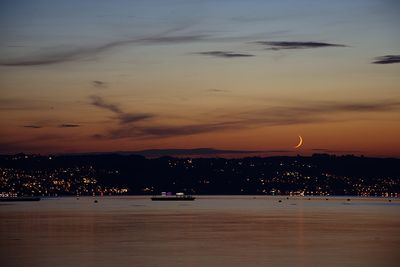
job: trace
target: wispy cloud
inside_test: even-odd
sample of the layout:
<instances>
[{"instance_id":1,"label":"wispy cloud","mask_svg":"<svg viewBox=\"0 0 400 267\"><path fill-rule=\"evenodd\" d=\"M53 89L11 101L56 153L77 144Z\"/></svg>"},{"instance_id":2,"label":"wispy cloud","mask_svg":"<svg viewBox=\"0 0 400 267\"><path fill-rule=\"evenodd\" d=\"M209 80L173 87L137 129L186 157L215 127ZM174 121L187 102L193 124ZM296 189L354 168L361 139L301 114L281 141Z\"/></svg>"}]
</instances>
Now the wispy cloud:
<instances>
[{"instance_id":1,"label":"wispy cloud","mask_svg":"<svg viewBox=\"0 0 400 267\"><path fill-rule=\"evenodd\" d=\"M346 120L343 116L335 116L341 114L351 114L357 117L363 114L382 112L387 112L396 110L400 110L400 101L377 101L375 102L353 103L327 102L308 102L292 105L276 106L252 110L247 112L243 112L237 116L243 119L245 123L268 126L281 125L291 125L309 123L319 123Z\"/></svg>"},{"instance_id":2,"label":"wispy cloud","mask_svg":"<svg viewBox=\"0 0 400 267\"><path fill-rule=\"evenodd\" d=\"M93 137L103 139L112 139L129 138L133 137L146 139L150 138L164 138L169 137L191 135L210 132L214 132L225 129L232 128L236 127L235 123L225 122L221 123L198 124L186 125L180 125L176 126L166 125L123 125L114 129L112 129L105 134L98 134Z\"/></svg>"},{"instance_id":3,"label":"wispy cloud","mask_svg":"<svg viewBox=\"0 0 400 267\"><path fill-rule=\"evenodd\" d=\"M218 89L212 88L214 89L210 89L206 90L207 92L216 93L226 93L231 91L223 89Z\"/></svg>"},{"instance_id":4,"label":"wispy cloud","mask_svg":"<svg viewBox=\"0 0 400 267\"><path fill-rule=\"evenodd\" d=\"M400 102L392 101L378 101L374 102L351 103L329 102L310 102L294 103L278 106L260 107L249 110L235 111L229 112L224 115L215 114L207 123L203 123L182 125L169 125L153 123L127 124L120 123L120 125L110 130L103 134L95 134L94 138L107 139L136 138L146 139L174 137L182 136L241 129L268 126L279 126L316 123L325 123L349 120L355 120L364 118L363 114L382 112L387 112L400 110ZM151 117L138 117L137 122ZM340 115L340 114L352 115L350 119ZM121 122L121 117L116 118Z\"/></svg>"},{"instance_id":5,"label":"wispy cloud","mask_svg":"<svg viewBox=\"0 0 400 267\"><path fill-rule=\"evenodd\" d=\"M206 40L211 36L203 34L201 35L185 35L165 36L156 36L147 38L143 38L138 40L140 43L149 44L169 44L186 43L202 41Z\"/></svg>"},{"instance_id":6,"label":"wispy cloud","mask_svg":"<svg viewBox=\"0 0 400 267\"><path fill-rule=\"evenodd\" d=\"M229 51L208 51L204 52L199 52L195 54L210 56L225 58L233 58L246 57L250 57L255 56L251 54L237 53Z\"/></svg>"},{"instance_id":7,"label":"wispy cloud","mask_svg":"<svg viewBox=\"0 0 400 267\"><path fill-rule=\"evenodd\" d=\"M154 116L153 114L143 113L132 113L126 112L121 109L119 105L111 103L109 103L102 98L102 97L95 95L94 95L90 97L92 101L91 100L91 104L97 107L108 110L116 114L118 120L120 124L128 124L152 118Z\"/></svg>"},{"instance_id":8,"label":"wispy cloud","mask_svg":"<svg viewBox=\"0 0 400 267\"><path fill-rule=\"evenodd\" d=\"M373 112L388 111L396 109L399 109L400 105L400 102L394 101L386 101L382 102L360 103L355 103L333 104L326 104L325 107L327 111L343 111L364 112Z\"/></svg>"},{"instance_id":9,"label":"wispy cloud","mask_svg":"<svg viewBox=\"0 0 400 267\"><path fill-rule=\"evenodd\" d=\"M375 64L389 64L400 63L400 55L387 55L385 56L376 57L375 59L376 60L371 63Z\"/></svg>"},{"instance_id":10,"label":"wispy cloud","mask_svg":"<svg viewBox=\"0 0 400 267\"><path fill-rule=\"evenodd\" d=\"M73 128L80 127L80 125L78 124L61 124L57 126L60 128Z\"/></svg>"},{"instance_id":11,"label":"wispy cloud","mask_svg":"<svg viewBox=\"0 0 400 267\"><path fill-rule=\"evenodd\" d=\"M63 123L65 124L63 124L53 125L53 128L54 127L63 128L74 128L82 126L78 124ZM47 124L48 125L43 126L43 125L34 124L31 124L27 125L23 125L22 127L26 128L37 129L43 128L46 127L52 127L52 126Z\"/></svg>"},{"instance_id":12,"label":"wispy cloud","mask_svg":"<svg viewBox=\"0 0 400 267\"><path fill-rule=\"evenodd\" d=\"M35 55L31 55L20 59L14 59L6 61L1 61L0 64L2 66L14 67L33 66L48 65L77 60L87 58L96 55L106 49L102 47L96 48L77 48L48 53L43 53Z\"/></svg>"},{"instance_id":13,"label":"wispy cloud","mask_svg":"<svg viewBox=\"0 0 400 267\"><path fill-rule=\"evenodd\" d=\"M102 89L107 88L108 84L105 82L97 80L95 80L91 82L92 86L96 88Z\"/></svg>"},{"instance_id":14,"label":"wispy cloud","mask_svg":"<svg viewBox=\"0 0 400 267\"><path fill-rule=\"evenodd\" d=\"M119 47L129 45L152 44L170 44L187 43L205 41L223 41L241 39L238 37L226 38L213 36L205 34L171 35L168 31L167 33L146 37L126 39L108 42L98 45L83 47L78 47L67 49L50 48L47 52L34 54L14 59L0 61L1 66L17 67L30 66L35 66L55 64L86 59L90 59L109 50ZM327 47L347 47L347 45L330 43L309 41L305 42L291 41L258 41L254 43L266 46L271 50L294 49L316 48ZM201 55L224 58L254 57L254 54L231 52L233 51L207 51L195 53ZM93 86L105 86L101 81L93 81Z\"/></svg>"},{"instance_id":15,"label":"wispy cloud","mask_svg":"<svg viewBox=\"0 0 400 267\"><path fill-rule=\"evenodd\" d=\"M289 41L259 41L255 42L255 43L266 46L268 50L273 50L294 49L306 49L315 48L334 47L347 47L346 45L340 44L329 43L321 42L305 41L307 42Z\"/></svg>"},{"instance_id":16,"label":"wispy cloud","mask_svg":"<svg viewBox=\"0 0 400 267\"><path fill-rule=\"evenodd\" d=\"M119 114L123 113L123 112L118 105L114 104L108 103L101 97L96 95L94 95L90 97L92 101L91 104L97 107L108 110L115 113Z\"/></svg>"},{"instance_id":17,"label":"wispy cloud","mask_svg":"<svg viewBox=\"0 0 400 267\"><path fill-rule=\"evenodd\" d=\"M89 47L81 47L64 50L64 49L57 51L53 48L53 52L42 53L35 55L26 56L23 58L4 61L0 61L1 66L17 67L28 66L35 66L55 64L72 61L74 61L91 58L99 54L118 47L133 44L172 44L192 42L202 41L208 37L208 35L166 35L160 34L160 35L143 38L137 38L108 42L100 45Z\"/></svg>"}]
</instances>

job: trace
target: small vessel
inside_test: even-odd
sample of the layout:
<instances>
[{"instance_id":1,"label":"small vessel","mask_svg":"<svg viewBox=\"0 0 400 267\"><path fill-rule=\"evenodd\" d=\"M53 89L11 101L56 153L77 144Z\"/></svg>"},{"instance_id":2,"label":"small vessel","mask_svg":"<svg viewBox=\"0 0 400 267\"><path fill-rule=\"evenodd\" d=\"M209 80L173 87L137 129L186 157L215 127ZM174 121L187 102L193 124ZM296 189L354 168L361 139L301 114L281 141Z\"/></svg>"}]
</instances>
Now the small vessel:
<instances>
[{"instance_id":1,"label":"small vessel","mask_svg":"<svg viewBox=\"0 0 400 267\"><path fill-rule=\"evenodd\" d=\"M190 195L186 195L183 193L177 193L174 195L173 195L169 192L161 192L163 193L159 196L155 196L151 197L151 200L154 201L192 201L196 198Z\"/></svg>"},{"instance_id":2,"label":"small vessel","mask_svg":"<svg viewBox=\"0 0 400 267\"><path fill-rule=\"evenodd\" d=\"M0 202L18 202L35 201L39 201L42 199L39 197L0 197Z\"/></svg>"}]
</instances>

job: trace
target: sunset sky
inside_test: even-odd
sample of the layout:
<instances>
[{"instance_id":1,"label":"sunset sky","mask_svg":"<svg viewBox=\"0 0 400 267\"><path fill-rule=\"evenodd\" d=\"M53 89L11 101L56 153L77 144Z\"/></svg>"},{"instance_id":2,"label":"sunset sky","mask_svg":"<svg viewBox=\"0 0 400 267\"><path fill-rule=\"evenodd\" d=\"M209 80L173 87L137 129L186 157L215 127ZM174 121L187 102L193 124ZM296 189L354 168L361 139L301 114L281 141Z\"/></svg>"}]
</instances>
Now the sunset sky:
<instances>
[{"instance_id":1,"label":"sunset sky","mask_svg":"<svg viewBox=\"0 0 400 267\"><path fill-rule=\"evenodd\" d=\"M400 156L400 0L281 1L195 0L137 0L133 1L77 0L60 1L44 0L6 0L0 2L0 153L59 153L207 147L224 150L257 150L263 155L308 155L320 152L374 156ZM300 134L305 142L298 150L293 148L298 142Z\"/></svg>"}]
</instances>

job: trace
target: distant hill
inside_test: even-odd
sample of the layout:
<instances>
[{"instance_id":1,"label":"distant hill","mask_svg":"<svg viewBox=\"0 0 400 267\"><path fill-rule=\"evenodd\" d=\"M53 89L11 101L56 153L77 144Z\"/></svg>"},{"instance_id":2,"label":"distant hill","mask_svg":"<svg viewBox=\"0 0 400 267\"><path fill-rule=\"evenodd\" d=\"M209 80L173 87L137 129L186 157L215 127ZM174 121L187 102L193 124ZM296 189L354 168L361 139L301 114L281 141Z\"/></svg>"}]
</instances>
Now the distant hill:
<instances>
[{"instance_id":1,"label":"distant hill","mask_svg":"<svg viewBox=\"0 0 400 267\"><path fill-rule=\"evenodd\" d=\"M108 154L131 155L140 155L151 158L166 156L178 157L203 156L208 157L212 157L218 155L247 155L261 153L264 151L244 150L225 150L210 148L197 148L183 149L171 148L169 149L151 149L135 151L126 151L104 152L97 152L79 153L63 154L66 155L99 155Z\"/></svg>"}]
</instances>

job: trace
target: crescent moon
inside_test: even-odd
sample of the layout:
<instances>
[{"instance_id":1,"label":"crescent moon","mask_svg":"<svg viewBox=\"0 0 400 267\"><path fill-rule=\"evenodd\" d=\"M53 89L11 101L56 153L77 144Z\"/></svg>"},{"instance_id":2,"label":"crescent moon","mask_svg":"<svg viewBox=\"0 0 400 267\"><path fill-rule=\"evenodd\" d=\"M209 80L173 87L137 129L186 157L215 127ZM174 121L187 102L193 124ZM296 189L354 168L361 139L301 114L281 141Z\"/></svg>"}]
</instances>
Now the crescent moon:
<instances>
[{"instance_id":1,"label":"crescent moon","mask_svg":"<svg viewBox=\"0 0 400 267\"><path fill-rule=\"evenodd\" d=\"M301 136L299 134L298 138L299 136L299 143L295 146L294 147L294 148L298 148L302 146L303 142L303 140Z\"/></svg>"}]
</instances>

